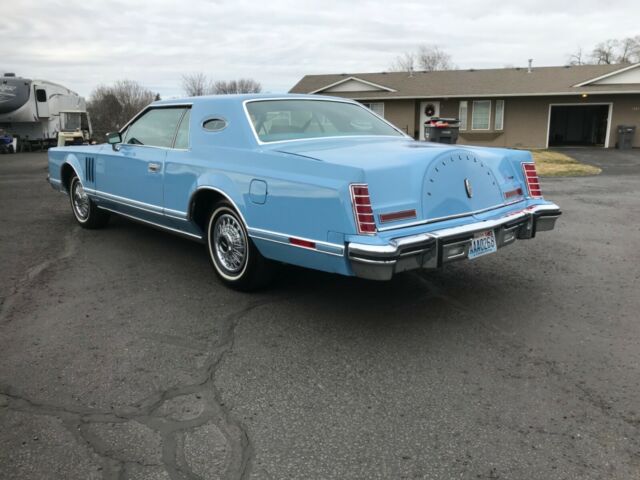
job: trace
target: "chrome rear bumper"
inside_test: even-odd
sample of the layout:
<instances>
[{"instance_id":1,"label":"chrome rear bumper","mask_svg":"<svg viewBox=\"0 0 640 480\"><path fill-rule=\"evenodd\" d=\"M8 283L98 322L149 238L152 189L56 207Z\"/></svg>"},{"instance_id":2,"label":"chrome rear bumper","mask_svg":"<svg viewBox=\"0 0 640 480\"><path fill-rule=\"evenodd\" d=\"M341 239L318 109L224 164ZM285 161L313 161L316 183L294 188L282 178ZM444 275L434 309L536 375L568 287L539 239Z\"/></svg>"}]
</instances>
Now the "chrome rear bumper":
<instances>
[{"instance_id":1,"label":"chrome rear bumper","mask_svg":"<svg viewBox=\"0 0 640 480\"><path fill-rule=\"evenodd\" d=\"M347 251L353 272L358 277L375 280L389 280L397 273L408 270L420 268L437 268L446 263L467 258L474 234L493 229L498 249L521 239L529 239L534 237L536 232L552 230L562 211L555 205L538 205L512 213L498 219L479 221L457 227L447 228L426 233L396 238L385 245L372 245L357 243L348 243Z\"/></svg>"}]
</instances>

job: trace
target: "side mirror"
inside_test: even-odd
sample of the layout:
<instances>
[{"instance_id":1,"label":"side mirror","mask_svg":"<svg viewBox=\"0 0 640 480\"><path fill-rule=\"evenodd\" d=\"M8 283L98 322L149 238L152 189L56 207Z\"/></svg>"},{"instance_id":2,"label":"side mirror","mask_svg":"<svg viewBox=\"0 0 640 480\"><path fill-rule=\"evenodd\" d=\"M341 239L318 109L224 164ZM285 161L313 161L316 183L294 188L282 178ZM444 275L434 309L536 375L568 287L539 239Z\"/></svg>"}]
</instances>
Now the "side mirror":
<instances>
[{"instance_id":1,"label":"side mirror","mask_svg":"<svg viewBox=\"0 0 640 480\"><path fill-rule=\"evenodd\" d=\"M114 150L116 150L116 145L122 143L122 138L120 133L118 132L111 132L106 134L107 142L111 145Z\"/></svg>"}]
</instances>

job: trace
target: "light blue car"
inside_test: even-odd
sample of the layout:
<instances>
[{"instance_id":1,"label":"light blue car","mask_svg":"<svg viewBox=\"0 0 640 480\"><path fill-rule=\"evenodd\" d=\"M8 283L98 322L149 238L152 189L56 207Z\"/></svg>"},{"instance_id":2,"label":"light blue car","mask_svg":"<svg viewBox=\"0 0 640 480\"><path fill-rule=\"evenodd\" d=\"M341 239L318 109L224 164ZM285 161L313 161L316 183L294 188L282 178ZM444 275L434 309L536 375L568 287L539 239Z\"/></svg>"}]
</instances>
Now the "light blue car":
<instances>
[{"instance_id":1,"label":"light blue car","mask_svg":"<svg viewBox=\"0 0 640 480\"><path fill-rule=\"evenodd\" d=\"M531 239L540 231L553 229L561 212L556 204L543 200L531 153L515 150L447 145L415 141L359 103L339 98L305 95L228 95L153 102L119 131L107 135L108 144L49 149L49 181L54 188L69 195L72 212L81 227L103 228L114 213L206 243L212 265L223 283L241 290L251 290L268 284L275 261L367 279L388 280L401 271L439 267L454 260L477 259L519 239Z\"/></svg>"}]
</instances>

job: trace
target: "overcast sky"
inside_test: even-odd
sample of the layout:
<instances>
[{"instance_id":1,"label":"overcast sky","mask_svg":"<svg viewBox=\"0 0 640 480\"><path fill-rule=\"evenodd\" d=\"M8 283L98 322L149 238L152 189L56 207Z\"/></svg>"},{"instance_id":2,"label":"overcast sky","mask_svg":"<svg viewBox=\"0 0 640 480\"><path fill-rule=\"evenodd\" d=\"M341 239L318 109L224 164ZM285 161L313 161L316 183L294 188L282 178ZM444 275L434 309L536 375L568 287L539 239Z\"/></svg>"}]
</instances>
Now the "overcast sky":
<instances>
[{"instance_id":1,"label":"overcast sky","mask_svg":"<svg viewBox=\"0 0 640 480\"><path fill-rule=\"evenodd\" d=\"M135 80L165 97L181 95L180 81L183 73L202 72L215 79L225 80L249 76L261 82L266 92L286 92L305 74L384 71L396 56L422 43L435 43L451 54L458 68L485 68L509 65L526 66L527 58L534 58L534 66L565 64L569 53L581 46L589 51L597 41L640 34L640 1L498 0L411 1L407 0L333 0L311 1L266 0L262 1L226 0L138 1L5 0L0 25L0 72L14 72L20 76L55 81L88 96L96 85L126 78Z\"/></svg>"}]
</instances>

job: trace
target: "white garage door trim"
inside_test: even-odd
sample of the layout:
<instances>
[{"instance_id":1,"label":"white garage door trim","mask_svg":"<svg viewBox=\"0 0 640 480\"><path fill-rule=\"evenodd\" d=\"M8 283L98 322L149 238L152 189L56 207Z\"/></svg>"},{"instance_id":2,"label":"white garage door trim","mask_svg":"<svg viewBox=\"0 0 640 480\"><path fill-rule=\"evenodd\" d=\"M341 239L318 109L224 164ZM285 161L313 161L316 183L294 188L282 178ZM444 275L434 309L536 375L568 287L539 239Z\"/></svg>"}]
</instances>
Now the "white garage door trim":
<instances>
[{"instance_id":1,"label":"white garage door trim","mask_svg":"<svg viewBox=\"0 0 640 480\"><path fill-rule=\"evenodd\" d=\"M546 134L546 148L549 149L549 141L550 127L551 113L552 107L557 106L587 106L604 105L608 105L608 111L607 126L604 147L602 148L609 148L611 126L612 118L613 102L591 102L587 103L583 102L581 103L553 103L549 104L548 111L548 118Z\"/></svg>"}]
</instances>

